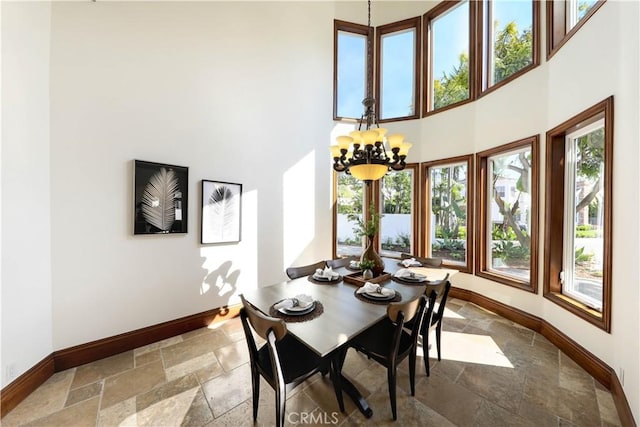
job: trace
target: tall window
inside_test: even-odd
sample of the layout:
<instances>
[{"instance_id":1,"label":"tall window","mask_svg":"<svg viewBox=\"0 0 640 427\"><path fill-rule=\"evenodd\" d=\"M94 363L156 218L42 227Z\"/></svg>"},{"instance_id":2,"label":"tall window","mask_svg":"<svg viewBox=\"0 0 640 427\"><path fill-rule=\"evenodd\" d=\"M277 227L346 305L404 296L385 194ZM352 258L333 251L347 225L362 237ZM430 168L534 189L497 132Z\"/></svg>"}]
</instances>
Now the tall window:
<instances>
[{"instance_id":1,"label":"tall window","mask_svg":"<svg viewBox=\"0 0 640 427\"><path fill-rule=\"evenodd\" d=\"M491 1L482 3L484 19L483 24L485 28L482 39L484 48L483 66L483 91L502 82L505 82L538 64L538 39L539 1L521 0L519 1Z\"/></svg>"},{"instance_id":2,"label":"tall window","mask_svg":"<svg viewBox=\"0 0 640 427\"><path fill-rule=\"evenodd\" d=\"M552 0L546 2L547 20L547 60L577 32L594 13L604 4L606 0Z\"/></svg>"},{"instance_id":3,"label":"tall window","mask_svg":"<svg viewBox=\"0 0 640 427\"><path fill-rule=\"evenodd\" d=\"M444 2L435 7L425 15L424 19L427 38L425 59L427 80L425 113L436 110L468 100L471 96L470 61L471 57L470 52L470 27L471 11L470 0L457 2Z\"/></svg>"},{"instance_id":4,"label":"tall window","mask_svg":"<svg viewBox=\"0 0 640 427\"><path fill-rule=\"evenodd\" d=\"M334 257L357 255L362 254L362 239L356 236L353 231L354 225L348 219L349 214L355 214L362 217L364 211L365 201L365 187L363 182L350 175L342 173L334 173L335 214L334 221L335 236L334 237Z\"/></svg>"},{"instance_id":5,"label":"tall window","mask_svg":"<svg viewBox=\"0 0 640 427\"><path fill-rule=\"evenodd\" d=\"M360 118L363 110L362 101L366 96L367 73L371 74L373 70L368 70L367 57L367 39L370 35L367 26L335 20L334 25L334 119L347 118Z\"/></svg>"},{"instance_id":6,"label":"tall window","mask_svg":"<svg viewBox=\"0 0 640 427\"><path fill-rule=\"evenodd\" d=\"M419 114L419 87L418 82L420 58L420 17L410 19L382 26L376 28L378 53L377 70L377 97L379 118L381 121L402 118L406 119L417 118Z\"/></svg>"},{"instance_id":7,"label":"tall window","mask_svg":"<svg viewBox=\"0 0 640 427\"><path fill-rule=\"evenodd\" d=\"M471 215L473 203L470 190L473 186L472 163L473 156L469 155L432 162L423 164L424 187L425 213L423 221L425 225L424 233L425 251L426 256L441 258L446 266L456 268L461 271L472 272L472 247L471 243L473 214Z\"/></svg>"},{"instance_id":8,"label":"tall window","mask_svg":"<svg viewBox=\"0 0 640 427\"><path fill-rule=\"evenodd\" d=\"M508 285L535 292L537 288L537 222L538 188L537 169L538 135L477 154L478 162L478 192L480 200L478 210L480 223L477 242L478 252L476 274Z\"/></svg>"},{"instance_id":9,"label":"tall window","mask_svg":"<svg viewBox=\"0 0 640 427\"><path fill-rule=\"evenodd\" d=\"M613 97L604 101L553 129L547 133L547 206L545 262L545 279L544 296L603 329L610 331L611 259L611 212L613 129ZM561 235L562 239L550 238Z\"/></svg>"},{"instance_id":10,"label":"tall window","mask_svg":"<svg viewBox=\"0 0 640 427\"><path fill-rule=\"evenodd\" d=\"M415 232L417 220L417 210L416 206L417 178L418 169L416 164L407 166L403 171L389 173L380 182L380 210L382 214L380 232L380 253L384 256L399 257L401 253L415 253L416 248L415 241Z\"/></svg>"}]
</instances>

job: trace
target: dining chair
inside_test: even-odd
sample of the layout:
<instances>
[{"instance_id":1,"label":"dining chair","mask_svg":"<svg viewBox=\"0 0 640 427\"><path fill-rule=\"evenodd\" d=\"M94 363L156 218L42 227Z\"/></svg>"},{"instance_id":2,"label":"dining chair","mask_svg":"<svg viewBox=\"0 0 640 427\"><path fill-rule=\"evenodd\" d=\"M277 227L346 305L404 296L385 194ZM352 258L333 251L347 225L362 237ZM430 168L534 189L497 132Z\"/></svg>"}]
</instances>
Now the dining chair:
<instances>
[{"instance_id":1,"label":"dining chair","mask_svg":"<svg viewBox=\"0 0 640 427\"><path fill-rule=\"evenodd\" d=\"M308 276L314 273L318 269L324 269L326 265L325 261L320 261L313 264L302 266L294 267L290 267L286 269L286 273L289 279L295 279L301 277Z\"/></svg>"},{"instance_id":2,"label":"dining chair","mask_svg":"<svg viewBox=\"0 0 640 427\"><path fill-rule=\"evenodd\" d=\"M432 293L429 297L428 305L425 309L426 297L422 295L406 302L390 303L387 307L387 317L366 330L351 341L348 346L356 349L387 368L388 386L393 419L397 421L396 396L396 389L397 367L405 358L409 357L409 375L411 391L411 396L415 395L415 369L417 340L423 316L431 318L436 294ZM405 322L413 319L416 320L411 331L407 332L404 328Z\"/></svg>"},{"instance_id":3,"label":"dining chair","mask_svg":"<svg viewBox=\"0 0 640 427\"><path fill-rule=\"evenodd\" d=\"M287 332L286 323L281 319L265 316L245 300L244 296L240 295L243 307L239 311L249 351L251 369L253 400L253 419L255 424L257 419L260 390L260 376L264 378L274 390L276 395L276 427L284 426L286 397L287 393L311 376L319 371L330 361L319 356ZM341 411L344 407L341 392L334 381L334 389ZM267 342L262 347L258 349L253 335L252 330Z\"/></svg>"},{"instance_id":4,"label":"dining chair","mask_svg":"<svg viewBox=\"0 0 640 427\"><path fill-rule=\"evenodd\" d=\"M443 263L442 258L437 258L421 257L413 255L406 253L401 253L401 260L413 258L417 261L424 265L423 266L435 268L441 268Z\"/></svg>"},{"instance_id":5,"label":"dining chair","mask_svg":"<svg viewBox=\"0 0 640 427\"><path fill-rule=\"evenodd\" d=\"M435 293L436 297L432 316L428 320L425 315L420 329L420 334L422 338L422 342L424 357L425 371L427 376L430 376L429 349L429 337L434 328L436 332L436 344L438 361L441 361L441 342L442 324L447 300L451 285L448 273L443 279L435 281L428 282L425 293ZM414 321L409 321L405 326L412 329Z\"/></svg>"},{"instance_id":6,"label":"dining chair","mask_svg":"<svg viewBox=\"0 0 640 427\"><path fill-rule=\"evenodd\" d=\"M346 257L328 260L326 262L327 266L328 266L334 269L337 268L345 267L349 266L351 261L358 260L360 259L360 257L352 256L348 256L350 257Z\"/></svg>"}]
</instances>

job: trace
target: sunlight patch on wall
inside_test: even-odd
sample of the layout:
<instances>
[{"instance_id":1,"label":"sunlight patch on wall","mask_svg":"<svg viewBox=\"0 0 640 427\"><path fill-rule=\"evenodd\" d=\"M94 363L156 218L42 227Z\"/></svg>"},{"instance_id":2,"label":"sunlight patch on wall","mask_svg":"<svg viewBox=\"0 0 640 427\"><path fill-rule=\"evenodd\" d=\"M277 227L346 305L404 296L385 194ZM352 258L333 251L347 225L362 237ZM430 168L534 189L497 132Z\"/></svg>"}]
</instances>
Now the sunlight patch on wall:
<instances>
[{"instance_id":1,"label":"sunlight patch on wall","mask_svg":"<svg viewBox=\"0 0 640 427\"><path fill-rule=\"evenodd\" d=\"M241 217L241 242L218 244L202 245L200 249L204 279L200 285L199 294L203 296L214 297L217 304L234 304L239 303L238 295L245 290L257 288L257 190L246 191L245 189L242 194ZM198 224L198 233L200 233L200 224Z\"/></svg>"},{"instance_id":2,"label":"sunlight patch on wall","mask_svg":"<svg viewBox=\"0 0 640 427\"><path fill-rule=\"evenodd\" d=\"M441 339L441 355L442 359L500 367L515 368L494 340L489 335L481 335L443 331ZM432 344L428 354L432 358L437 359L437 349L435 341L435 334L431 334L429 341ZM419 355L424 355L421 345L416 353Z\"/></svg>"},{"instance_id":3,"label":"sunlight patch on wall","mask_svg":"<svg viewBox=\"0 0 640 427\"><path fill-rule=\"evenodd\" d=\"M315 150L313 150L283 174L283 269L293 265L297 259L313 239L315 235L315 195L316 191L315 178Z\"/></svg>"}]
</instances>

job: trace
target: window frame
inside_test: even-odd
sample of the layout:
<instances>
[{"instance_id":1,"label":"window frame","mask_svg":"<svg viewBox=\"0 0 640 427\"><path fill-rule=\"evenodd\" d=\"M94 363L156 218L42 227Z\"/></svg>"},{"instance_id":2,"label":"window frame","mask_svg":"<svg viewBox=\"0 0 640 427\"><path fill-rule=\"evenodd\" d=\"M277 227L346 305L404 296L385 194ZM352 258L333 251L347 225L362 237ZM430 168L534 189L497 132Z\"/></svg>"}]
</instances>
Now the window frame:
<instances>
[{"instance_id":1,"label":"window frame","mask_svg":"<svg viewBox=\"0 0 640 427\"><path fill-rule=\"evenodd\" d=\"M485 38L489 38L490 33L492 29L492 25L487 25L485 18L485 14L487 6L495 0L477 1L478 30L477 31L478 58L477 63L479 64L476 76L479 82L475 85L479 88L480 93L477 97L481 97L492 92L514 80L540 65L540 1L536 0L532 0L532 6L533 10L532 19L532 63L499 82L489 86L490 74L490 67L492 55L489 51L489 45L485 46Z\"/></svg>"},{"instance_id":2,"label":"window frame","mask_svg":"<svg viewBox=\"0 0 640 427\"><path fill-rule=\"evenodd\" d=\"M421 170L422 180L420 202L421 200L421 222L422 226L420 230L422 244L420 250L419 256L431 257L431 248L429 236L431 235L431 224L429 219L431 212L431 169L452 164L466 163L467 167L467 203L466 246L466 262L464 265L451 263L443 259L443 266L463 272L473 274L474 258L474 220L475 198L475 187L474 154L453 157L421 163Z\"/></svg>"},{"instance_id":3,"label":"window frame","mask_svg":"<svg viewBox=\"0 0 640 427\"><path fill-rule=\"evenodd\" d=\"M543 286L543 297L603 330L611 332L612 258L613 192L613 176L614 98L611 96L546 132L546 152L545 171L546 189L545 248ZM564 242L560 239L550 239L563 231L565 210L564 197L564 165L566 136L571 133L596 121L600 116L604 117L605 124L604 131L605 138L604 147L605 180L604 187L603 276L603 292L602 311L598 312L579 301L563 293L559 276L563 266Z\"/></svg>"},{"instance_id":4,"label":"window frame","mask_svg":"<svg viewBox=\"0 0 640 427\"><path fill-rule=\"evenodd\" d=\"M567 14L568 6L571 1L563 0L546 0L547 55L547 61L561 49L567 42L600 8L607 0L599 0L571 29L567 30Z\"/></svg>"},{"instance_id":5,"label":"window frame","mask_svg":"<svg viewBox=\"0 0 640 427\"><path fill-rule=\"evenodd\" d=\"M333 120L359 120L361 117L346 117L338 116L338 38L339 32L347 32L367 37L366 38L367 45L370 46L373 40L373 29L365 25L334 19L334 36L333 69ZM373 81L373 66L369 61L365 60L365 78L369 81ZM365 80L365 92L363 99L367 96L366 90L366 84L367 80Z\"/></svg>"},{"instance_id":6,"label":"window frame","mask_svg":"<svg viewBox=\"0 0 640 427\"><path fill-rule=\"evenodd\" d=\"M477 42L477 18L478 8L475 1L471 0L455 0L451 1L442 1L423 15L423 74L422 117L426 117L439 112L448 110L473 101L477 98L478 92L477 61L478 63ZM433 77L431 52L432 30L432 21L442 15L465 2L469 2L469 96L467 99L433 110L433 101L430 95Z\"/></svg>"},{"instance_id":7,"label":"window frame","mask_svg":"<svg viewBox=\"0 0 640 427\"><path fill-rule=\"evenodd\" d=\"M410 120L420 118L421 110L421 81L420 77L421 61L421 43L422 39L421 28L421 16L416 17L403 20L376 27L375 32L376 41L375 68L375 109L379 123L394 121ZM405 116L385 118L380 117L382 97L381 90L382 52L382 37L388 34L402 31L411 29L415 30L414 63L414 114Z\"/></svg>"},{"instance_id":8,"label":"window frame","mask_svg":"<svg viewBox=\"0 0 640 427\"><path fill-rule=\"evenodd\" d=\"M476 227L475 270L475 275L487 279L525 291L537 293L538 288L539 206L539 135L538 134L483 151L476 154L476 218L479 223ZM531 150L531 224L529 232L530 240L530 273L528 281L518 279L512 276L502 275L490 270L487 265L488 257L487 253L488 233L487 220L488 214L487 210L491 203L492 198L489 194L487 175L489 171L488 158L529 146Z\"/></svg>"}]
</instances>

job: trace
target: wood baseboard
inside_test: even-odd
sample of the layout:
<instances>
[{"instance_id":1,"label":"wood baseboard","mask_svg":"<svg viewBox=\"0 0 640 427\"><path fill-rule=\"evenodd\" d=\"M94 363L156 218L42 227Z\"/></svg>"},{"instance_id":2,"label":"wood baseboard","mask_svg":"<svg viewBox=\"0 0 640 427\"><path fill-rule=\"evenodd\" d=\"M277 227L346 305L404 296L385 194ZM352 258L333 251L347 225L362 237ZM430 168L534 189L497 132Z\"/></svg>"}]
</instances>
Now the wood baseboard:
<instances>
[{"instance_id":1,"label":"wood baseboard","mask_svg":"<svg viewBox=\"0 0 640 427\"><path fill-rule=\"evenodd\" d=\"M0 391L0 417L4 416L41 385L54 373L88 363L161 340L168 338L238 316L241 305L226 306L140 329L84 344L53 352Z\"/></svg>"},{"instance_id":2,"label":"wood baseboard","mask_svg":"<svg viewBox=\"0 0 640 427\"><path fill-rule=\"evenodd\" d=\"M615 371L605 363L565 334L543 319L495 300L488 298L473 291L452 287L450 291L451 297L471 302L481 307L496 313L505 318L540 333L584 369L604 386L611 391L617 410L623 426L636 426L630 406Z\"/></svg>"}]
</instances>

